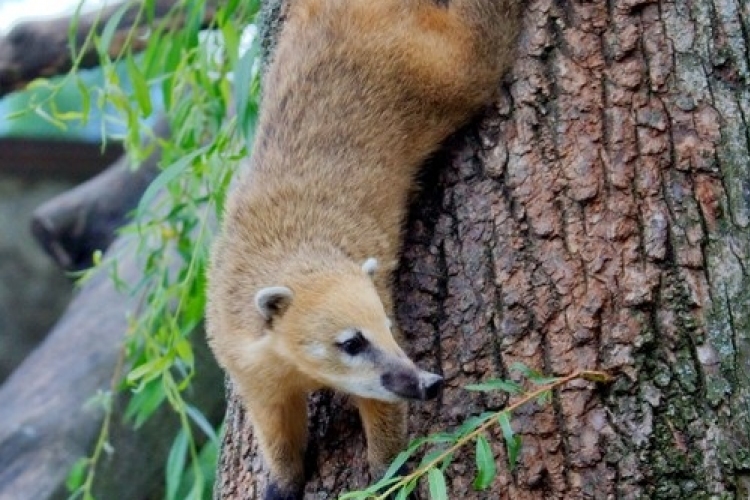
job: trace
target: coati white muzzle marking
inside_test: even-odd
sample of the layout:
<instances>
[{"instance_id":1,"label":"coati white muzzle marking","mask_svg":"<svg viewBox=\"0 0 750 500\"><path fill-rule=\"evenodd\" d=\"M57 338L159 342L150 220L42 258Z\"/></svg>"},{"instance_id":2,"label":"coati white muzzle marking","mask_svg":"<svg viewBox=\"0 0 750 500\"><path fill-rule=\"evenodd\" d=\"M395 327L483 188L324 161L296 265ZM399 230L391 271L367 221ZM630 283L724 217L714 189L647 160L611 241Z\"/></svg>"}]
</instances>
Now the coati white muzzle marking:
<instances>
[{"instance_id":1,"label":"coati white muzzle marking","mask_svg":"<svg viewBox=\"0 0 750 500\"><path fill-rule=\"evenodd\" d=\"M346 391L358 396L392 402L407 399L427 400L436 397L442 384L442 376L418 369L406 356L402 351L392 354L381 349L370 341L364 331L357 329L346 329L336 337L336 346L341 352L343 363L357 371L353 373L348 373L335 384Z\"/></svg>"}]
</instances>

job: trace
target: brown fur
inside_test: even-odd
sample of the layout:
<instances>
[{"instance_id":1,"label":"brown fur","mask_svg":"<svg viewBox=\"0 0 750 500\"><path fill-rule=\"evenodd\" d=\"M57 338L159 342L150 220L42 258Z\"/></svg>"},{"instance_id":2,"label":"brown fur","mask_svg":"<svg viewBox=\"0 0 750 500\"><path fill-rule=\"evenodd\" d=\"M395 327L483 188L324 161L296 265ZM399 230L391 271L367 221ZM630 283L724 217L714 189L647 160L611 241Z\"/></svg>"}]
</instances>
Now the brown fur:
<instances>
[{"instance_id":1,"label":"brown fur","mask_svg":"<svg viewBox=\"0 0 750 500\"><path fill-rule=\"evenodd\" d=\"M209 279L208 328L213 352L232 377L247 406L272 474L272 487L265 498L297 498L304 481L302 457L307 440L305 393L332 384L338 361L332 354L311 361L305 350L310 342L331 342L330 335L349 327L364 328L388 363L410 363L382 320L393 315L390 277L397 264L407 203L419 167L440 143L491 99L512 56L520 0L452 0L447 8L428 0L294 0L264 83L262 110L251 165L239 177L229 197L223 228L214 248ZM356 397L368 440L368 459L378 474L406 443L405 404ZM264 286L287 286L295 295L273 319L266 322L253 305L253 296ZM370 256L381 263L373 284L359 266Z\"/></svg>"}]
</instances>

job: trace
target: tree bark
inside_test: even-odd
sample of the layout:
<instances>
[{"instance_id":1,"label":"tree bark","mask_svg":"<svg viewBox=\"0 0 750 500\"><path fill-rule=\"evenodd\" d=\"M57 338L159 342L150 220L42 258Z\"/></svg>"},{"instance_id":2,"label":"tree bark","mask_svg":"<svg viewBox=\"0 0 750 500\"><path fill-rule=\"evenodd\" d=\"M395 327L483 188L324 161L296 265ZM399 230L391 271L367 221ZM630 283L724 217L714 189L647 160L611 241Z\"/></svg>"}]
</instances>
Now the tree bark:
<instances>
[{"instance_id":1,"label":"tree bark","mask_svg":"<svg viewBox=\"0 0 750 500\"><path fill-rule=\"evenodd\" d=\"M556 393L550 406L527 405L515 414L512 427L524 440L517 470L509 471L500 433L492 434L499 474L488 493L473 491L473 449L461 451L447 470L451 498L549 499L554 498L747 498L750 491L750 221L750 134L746 117L750 115L750 3L725 0L681 2L638 0L534 1L528 4L516 63L503 96L474 124L452 138L444 153L426 168L422 192L414 203L398 277L398 318L407 338L407 351L420 366L445 375L446 389L437 402L412 406L409 423L411 437L456 427L468 416L505 405L504 397L466 392L463 385L494 377L508 377L509 366L518 361L551 375L564 375L579 369L607 370L618 378L604 389L585 382L573 383ZM324 393L310 398L312 444L317 448L317 470L307 487L307 499L335 498L338 493L368 484L364 441L356 413L343 397ZM266 479L260 455L241 405L231 390L216 498L256 499Z\"/></svg>"}]
</instances>

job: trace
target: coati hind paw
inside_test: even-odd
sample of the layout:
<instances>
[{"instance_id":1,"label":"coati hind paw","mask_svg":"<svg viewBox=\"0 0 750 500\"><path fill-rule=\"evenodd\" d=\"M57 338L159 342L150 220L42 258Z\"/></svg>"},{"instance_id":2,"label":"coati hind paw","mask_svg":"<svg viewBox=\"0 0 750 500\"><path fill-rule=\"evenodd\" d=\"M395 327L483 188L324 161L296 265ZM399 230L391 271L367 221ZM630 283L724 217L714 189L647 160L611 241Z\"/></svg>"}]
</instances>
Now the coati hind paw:
<instances>
[{"instance_id":1,"label":"coati hind paw","mask_svg":"<svg viewBox=\"0 0 750 500\"><path fill-rule=\"evenodd\" d=\"M271 480L268 485L264 495L263 500L303 500L304 492L304 487L299 487L283 488L277 483Z\"/></svg>"}]
</instances>

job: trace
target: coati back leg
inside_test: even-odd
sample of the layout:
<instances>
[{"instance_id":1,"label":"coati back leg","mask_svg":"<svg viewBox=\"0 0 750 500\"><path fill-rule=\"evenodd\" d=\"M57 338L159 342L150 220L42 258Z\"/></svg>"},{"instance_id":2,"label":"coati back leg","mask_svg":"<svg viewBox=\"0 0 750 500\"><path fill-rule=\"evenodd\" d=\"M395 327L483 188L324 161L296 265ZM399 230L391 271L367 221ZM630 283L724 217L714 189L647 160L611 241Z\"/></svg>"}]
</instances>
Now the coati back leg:
<instances>
[{"instance_id":1,"label":"coati back leg","mask_svg":"<svg viewBox=\"0 0 750 500\"><path fill-rule=\"evenodd\" d=\"M414 23L413 34L404 34L405 51L411 53L413 83L427 96L433 96L438 111L449 112L453 102L458 114L472 113L492 99L498 87L502 75L509 67L513 59L516 38L520 27L521 0L451 0L445 5L434 0L411 0ZM446 108L440 106L441 101Z\"/></svg>"}]
</instances>

